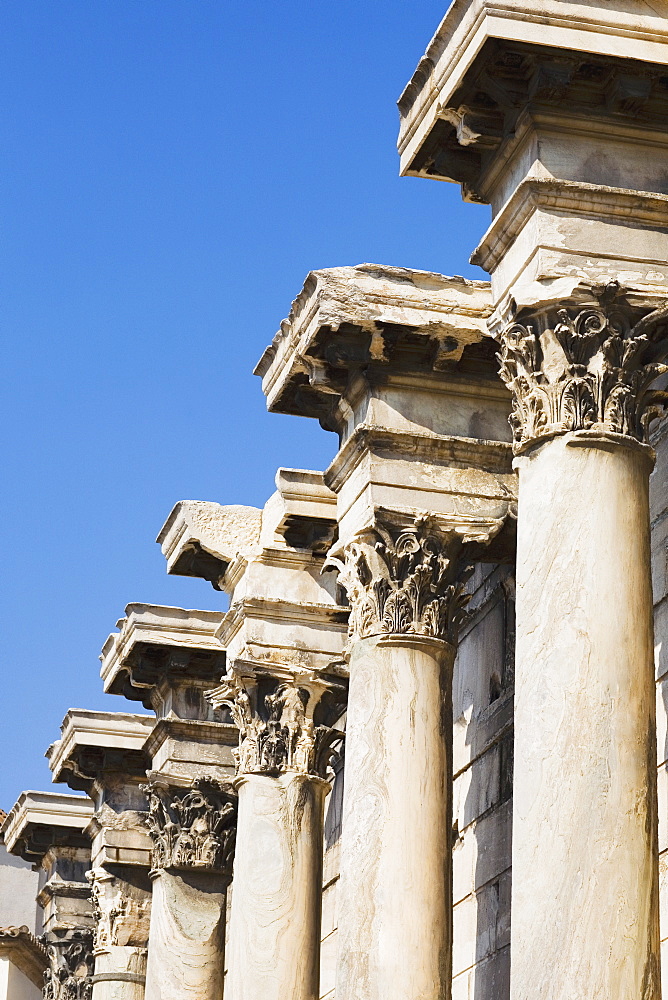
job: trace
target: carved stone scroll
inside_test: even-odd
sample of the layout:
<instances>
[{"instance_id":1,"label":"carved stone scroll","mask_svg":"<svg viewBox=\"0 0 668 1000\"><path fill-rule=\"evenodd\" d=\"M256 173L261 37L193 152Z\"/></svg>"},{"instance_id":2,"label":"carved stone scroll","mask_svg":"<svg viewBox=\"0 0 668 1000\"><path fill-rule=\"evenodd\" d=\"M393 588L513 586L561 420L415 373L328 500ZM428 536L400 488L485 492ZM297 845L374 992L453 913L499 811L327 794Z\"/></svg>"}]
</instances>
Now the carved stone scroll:
<instances>
[{"instance_id":1,"label":"carved stone scroll","mask_svg":"<svg viewBox=\"0 0 668 1000\"><path fill-rule=\"evenodd\" d=\"M555 304L551 309L523 314L501 333L500 376L513 394L513 410L510 418L516 453L542 439L566 432L586 430L625 435L647 443L649 424L668 402L668 393L653 390L652 385L668 368L663 362L668 354L668 305L640 315L627 304L621 287L616 281L592 289L595 305L576 310Z\"/></svg>"},{"instance_id":2,"label":"carved stone scroll","mask_svg":"<svg viewBox=\"0 0 668 1000\"><path fill-rule=\"evenodd\" d=\"M171 793L168 787L154 781L142 787L149 799L149 810L146 822L153 844L153 870L169 869L176 870L191 869L217 871L231 876L236 833L237 795L231 784L207 777L195 779L191 788L183 793Z\"/></svg>"},{"instance_id":3,"label":"carved stone scroll","mask_svg":"<svg viewBox=\"0 0 668 1000\"><path fill-rule=\"evenodd\" d=\"M474 565L468 558L467 541L488 541L501 526L501 521L487 532L476 533L474 538L454 530L444 531L426 517L419 516L407 528L393 528L379 523L360 533L339 554L329 555L328 564L339 568L339 583L345 588L352 611L349 620L349 636L353 640L370 636L417 635L439 639L454 644L469 598L463 589Z\"/></svg>"},{"instance_id":4,"label":"carved stone scroll","mask_svg":"<svg viewBox=\"0 0 668 1000\"><path fill-rule=\"evenodd\" d=\"M341 742L343 734L326 723L339 714L345 700L345 690L343 686L310 671L294 672L291 678L282 680L270 677L246 678L232 668L219 687L209 693L208 697L214 707L228 706L240 733L239 749L235 752L238 774L261 773L276 775L286 772L295 772L325 778L335 746Z\"/></svg>"},{"instance_id":5,"label":"carved stone scroll","mask_svg":"<svg viewBox=\"0 0 668 1000\"><path fill-rule=\"evenodd\" d=\"M44 973L43 1000L92 1000L92 978L94 970L93 939L92 931L84 930L75 930L62 938L45 941L49 958L50 968Z\"/></svg>"}]
</instances>

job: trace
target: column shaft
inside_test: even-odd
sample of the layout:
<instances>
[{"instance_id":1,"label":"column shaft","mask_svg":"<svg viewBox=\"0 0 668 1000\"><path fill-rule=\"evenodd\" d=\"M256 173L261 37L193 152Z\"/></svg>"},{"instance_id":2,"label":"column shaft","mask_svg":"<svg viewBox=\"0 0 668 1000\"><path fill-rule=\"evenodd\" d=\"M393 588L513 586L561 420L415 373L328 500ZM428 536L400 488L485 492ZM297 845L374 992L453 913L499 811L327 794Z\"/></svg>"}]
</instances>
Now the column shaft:
<instances>
[{"instance_id":1,"label":"column shaft","mask_svg":"<svg viewBox=\"0 0 668 1000\"><path fill-rule=\"evenodd\" d=\"M107 949L95 952L95 974L93 978L93 987L92 1000L144 1000L147 953L146 948L126 946L111 946Z\"/></svg>"},{"instance_id":2,"label":"column shaft","mask_svg":"<svg viewBox=\"0 0 668 1000\"><path fill-rule=\"evenodd\" d=\"M219 874L187 871L176 872L161 870L154 876L146 988L146 1000L221 1000L223 988L225 928L225 883Z\"/></svg>"},{"instance_id":3,"label":"column shaft","mask_svg":"<svg viewBox=\"0 0 668 1000\"><path fill-rule=\"evenodd\" d=\"M651 463L646 449L627 437L628 446L604 437L562 435L534 448L517 460L520 472L517 567L517 622L512 927L512 999L519 1000L652 1000L659 997L658 875L652 599L650 572L648 481Z\"/></svg>"},{"instance_id":4,"label":"column shaft","mask_svg":"<svg viewBox=\"0 0 668 1000\"><path fill-rule=\"evenodd\" d=\"M390 639L366 638L355 641L351 650L338 919L340 941L336 1000L443 1000L449 995L451 976L451 754L452 732L451 682L454 648L446 642L414 636L395 636Z\"/></svg>"},{"instance_id":5,"label":"column shaft","mask_svg":"<svg viewBox=\"0 0 668 1000\"><path fill-rule=\"evenodd\" d=\"M228 990L234 1000L319 1000L320 937L324 799L328 789L328 783L314 775L286 772L276 777L263 774L248 774L239 779L238 827L230 924Z\"/></svg>"}]
</instances>

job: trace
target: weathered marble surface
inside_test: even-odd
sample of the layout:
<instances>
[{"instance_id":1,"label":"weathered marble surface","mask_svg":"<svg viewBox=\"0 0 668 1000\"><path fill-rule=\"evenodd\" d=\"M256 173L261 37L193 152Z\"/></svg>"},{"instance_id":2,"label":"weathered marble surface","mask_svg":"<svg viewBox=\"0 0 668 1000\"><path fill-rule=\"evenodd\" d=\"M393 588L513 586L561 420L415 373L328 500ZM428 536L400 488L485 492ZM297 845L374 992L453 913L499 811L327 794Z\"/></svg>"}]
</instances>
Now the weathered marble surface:
<instances>
[{"instance_id":1,"label":"weathered marble surface","mask_svg":"<svg viewBox=\"0 0 668 1000\"><path fill-rule=\"evenodd\" d=\"M387 641L371 638L356 641L351 654L339 897L339 956L336 991L338 1000L383 1000L391 996L405 1000L416 997L447 998L450 989L451 955L450 863L447 854L451 822L451 799L449 794L451 711L451 674L454 649L441 642L420 642L419 637L404 636Z\"/></svg>"},{"instance_id":2,"label":"weathered marble surface","mask_svg":"<svg viewBox=\"0 0 668 1000\"><path fill-rule=\"evenodd\" d=\"M587 441L572 435L558 437L520 458L520 504L518 520L516 673L511 995L514 1000L589 1000L614 996L622 998L658 997L658 869L656 831L655 738L648 490L649 461L645 449ZM564 526L568 524L568 544L564 546Z\"/></svg>"},{"instance_id":3,"label":"weathered marble surface","mask_svg":"<svg viewBox=\"0 0 668 1000\"><path fill-rule=\"evenodd\" d=\"M151 901L151 894L147 889L137 886L111 874L103 868L93 868L87 875L91 888L91 897L95 919L94 949L95 961L95 978L92 1000L143 1000L144 996Z\"/></svg>"},{"instance_id":4,"label":"weathered marble surface","mask_svg":"<svg viewBox=\"0 0 668 1000\"><path fill-rule=\"evenodd\" d=\"M640 0L631 0L627 3L612 3L601 0L573 2L569 0L523 0L521 8L512 0L470 0L451 4L413 76L399 100L401 119L399 146L402 173L422 175L416 163L418 152L456 93L466 71L489 39L509 40L539 47L550 47L588 54L621 56L625 59L659 64L668 62L668 30L664 5ZM476 144L474 122L469 139L471 146Z\"/></svg>"},{"instance_id":5,"label":"weathered marble surface","mask_svg":"<svg viewBox=\"0 0 668 1000\"><path fill-rule=\"evenodd\" d=\"M154 879L145 1000L221 1000L223 986L225 919L225 881L217 881L210 873L161 871Z\"/></svg>"},{"instance_id":6,"label":"weathered marble surface","mask_svg":"<svg viewBox=\"0 0 668 1000\"><path fill-rule=\"evenodd\" d=\"M323 780L311 775L284 773L277 777L250 773L239 780L239 819L230 923L229 970L226 986L230 996L239 1000L319 1000L320 900L322 877L322 834L324 801L328 786Z\"/></svg>"}]
</instances>

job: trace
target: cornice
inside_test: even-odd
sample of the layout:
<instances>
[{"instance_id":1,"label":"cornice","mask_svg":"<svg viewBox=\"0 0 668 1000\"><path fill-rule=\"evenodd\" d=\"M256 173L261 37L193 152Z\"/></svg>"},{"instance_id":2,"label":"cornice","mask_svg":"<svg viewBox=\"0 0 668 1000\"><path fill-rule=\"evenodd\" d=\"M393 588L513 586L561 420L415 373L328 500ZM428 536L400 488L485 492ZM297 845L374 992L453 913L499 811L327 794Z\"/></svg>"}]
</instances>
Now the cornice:
<instances>
[{"instance_id":1,"label":"cornice","mask_svg":"<svg viewBox=\"0 0 668 1000\"><path fill-rule=\"evenodd\" d=\"M55 781L68 781L66 772L70 771L91 783L105 769L108 758L121 758L126 762L136 759L140 768L143 757L143 745L155 722L154 717L125 713L116 713L71 709L66 715L61 727L62 737L48 748L46 755Z\"/></svg>"},{"instance_id":2,"label":"cornice","mask_svg":"<svg viewBox=\"0 0 668 1000\"><path fill-rule=\"evenodd\" d=\"M34 863L40 860L51 846L78 846L86 842L83 832L95 812L93 803L84 797L48 792L27 791L22 793L3 824L2 831L8 851ZM39 843L35 845L32 841L34 833L39 833Z\"/></svg>"},{"instance_id":3,"label":"cornice","mask_svg":"<svg viewBox=\"0 0 668 1000\"><path fill-rule=\"evenodd\" d=\"M578 5L557 0L455 0L440 25L398 102L401 118L398 148L402 158L402 173L410 173L410 164L438 115L441 104L450 100L483 47L490 38L530 43L599 56L613 55L621 59L660 64L668 62L668 33L665 20L646 6L644 15L634 11L631 16L608 5L588 6L584 15Z\"/></svg>"},{"instance_id":4,"label":"cornice","mask_svg":"<svg viewBox=\"0 0 668 1000\"><path fill-rule=\"evenodd\" d=\"M121 631L110 635L103 648L101 674L106 692L124 695L132 700L139 700L148 708L152 708L151 693L158 682L172 671L190 673L193 679L197 679L199 668L206 674L208 657L224 656L224 650L215 637L215 632L223 616L222 612L205 611L140 604L129 604L126 609L126 616L117 623ZM149 657L142 667L144 656ZM221 669L213 669L218 675ZM189 666L188 659L194 660Z\"/></svg>"},{"instance_id":5,"label":"cornice","mask_svg":"<svg viewBox=\"0 0 668 1000\"><path fill-rule=\"evenodd\" d=\"M105 684L123 667L129 666L129 660L136 645L140 643L198 649L217 650L218 646L214 638L215 629L222 616L219 612L134 603L126 605L125 616L116 623L120 631L109 636L104 645L100 659L102 663L101 676Z\"/></svg>"},{"instance_id":6,"label":"cornice","mask_svg":"<svg viewBox=\"0 0 668 1000\"><path fill-rule=\"evenodd\" d=\"M269 409L282 412L301 412L324 418L324 410L335 404L340 395L342 375L363 365L386 366L390 364L396 342L406 331L434 341L433 363L438 371L442 363L458 361L465 346L479 342L485 335L485 321L492 307L488 283L433 273L369 264L320 270L310 273L290 312L256 367L255 373L261 376Z\"/></svg>"}]
</instances>

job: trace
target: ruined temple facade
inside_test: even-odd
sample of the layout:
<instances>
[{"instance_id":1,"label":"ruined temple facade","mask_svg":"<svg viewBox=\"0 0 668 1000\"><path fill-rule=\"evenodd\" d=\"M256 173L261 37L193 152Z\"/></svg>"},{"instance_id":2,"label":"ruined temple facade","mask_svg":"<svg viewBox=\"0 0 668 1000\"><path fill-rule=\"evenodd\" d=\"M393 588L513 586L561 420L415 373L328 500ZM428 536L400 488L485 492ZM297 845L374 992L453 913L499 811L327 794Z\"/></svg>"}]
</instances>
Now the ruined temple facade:
<instances>
[{"instance_id":1,"label":"ruined temple facade","mask_svg":"<svg viewBox=\"0 0 668 1000\"><path fill-rule=\"evenodd\" d=\"M0 999L131 1000L427 1000L660 1000L663 941L668 941L668 227L668 5L662 0L454 0L399 102L401 172L458 184L465 199L491 205L491 224L471 259L489 273L489 283L371 263L312 271L256 367L270 411L314 418L340 442L326 471L278 469L275 492L262 509L207 501L178 501L158 535L170 574L203 578L229 597L229 609L212 593L212 611L130 603L101 651L103 690L135 703L136 712L69 711L47 753L54 780L79 794L25 791L4 819L0 879L16 887L13 917L0 919Z\"/></svg>"}]
</instances>

